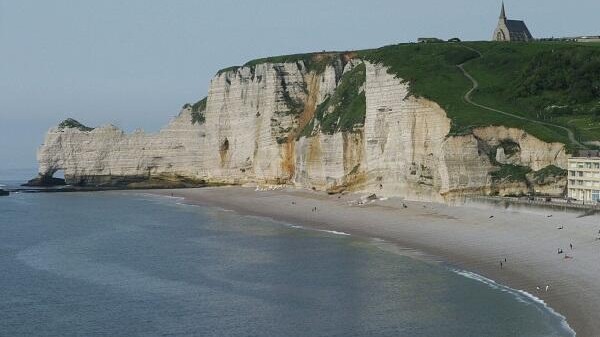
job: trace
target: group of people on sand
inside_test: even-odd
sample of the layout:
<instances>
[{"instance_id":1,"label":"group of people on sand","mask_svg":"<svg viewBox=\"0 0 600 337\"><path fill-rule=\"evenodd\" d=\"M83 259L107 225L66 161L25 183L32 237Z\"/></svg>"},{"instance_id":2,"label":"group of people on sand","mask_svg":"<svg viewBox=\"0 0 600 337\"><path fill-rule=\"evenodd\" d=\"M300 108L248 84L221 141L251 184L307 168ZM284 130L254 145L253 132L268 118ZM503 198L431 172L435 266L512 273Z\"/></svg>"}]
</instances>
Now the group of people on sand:
<instances>
[{"instance_id":1,"label":"group of people on sand","mask_svg":"<svg viewBox=\"0 0 600 337\"><path fill-rule=\"evenodd\" d=\"M565 253L562 248L558 248L557 250L557 254L562 255L560 254L564 254L564 259L573 259L573 256L566 254ZM503 261L501 260L499 264L500 265L500 269L503 269L506 263L507 263L507 259L505 257ZM569 243L569 247L572 252L574 248L573 243ZM536 285L536 289L538 292L542 290L542 287ZM560 225L560 226L556 228L560 230L564 229L564 225ZM546 285L544 288L546 292L549 290L550 286ZM595 240L600 240L600 229L598 232L598 236ZM546 218L550 218L553 216L551 215L547 215ZM489 219L493 219L494 217L492 214L489 218Z\"/></svg>"},{"instance_id":2,"label":"group of people on sand","mask_svg":"<svg viewBox=\"0 0 600 337\"><path fill-rule=\"evenodd\" d=\"M536 290L539 292L540 292L542 288L540 286L536 286ZM548 292L548 291L550 287L551 286L547 285L545 287L545 291Z\"/></svg>"},{"instance_id":3,"label":"group of people on sand","mask_svg":"<svg viewBox=\"0 0 600 337\"><path fill-rule=\"evenodd\" d=\"M559 254L559 255L564 253L563 249L562 248L558 248L557 250L557 254ZM566 259L572 259L573 257L569 255L565 254L564 257ZM571 243L569 245L572 252L573 248L573 244Z\"/></svg>"}]
</instances>

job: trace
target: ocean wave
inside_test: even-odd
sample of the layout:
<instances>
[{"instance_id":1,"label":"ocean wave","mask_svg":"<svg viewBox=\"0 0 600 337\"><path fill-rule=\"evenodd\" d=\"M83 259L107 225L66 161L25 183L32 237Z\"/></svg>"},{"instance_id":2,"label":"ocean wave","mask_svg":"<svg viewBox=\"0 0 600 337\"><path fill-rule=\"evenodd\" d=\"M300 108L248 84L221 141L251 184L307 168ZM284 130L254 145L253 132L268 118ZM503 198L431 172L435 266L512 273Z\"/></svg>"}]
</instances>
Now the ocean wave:
<instances>
[{"instance_id":1,"label":"ocean wave","mask_svg":"<svg viewBox=\"0 0 600 337\"><path fill-rule=\"evenodd\" d=\"M328 230L316 229L318 231L332 234L337 235L347 236L351 236L351 234L339 231L332 230Z\"/></svg>"},{"instance_id":2,"label":"ocean wave","mask_svg":"<svg viewBox=\"0 0 600 337\"><path fill-rule=\"evenodd\" d=\"M561 324L565 330L567 330L572 336L576 336L575 331L571 328L566 320L566 317L562 315L546 304L546 302L534 295L523 290L515 289L509 287L498 283L491 279L485 277L476 273L463 270L450 268L451 271L457 274L470 279L483 283L492 288L513 295L516 300L522 303L529 304L534 304L541 305L542 307L553 315L561 319Z\"/></svg>"},{"instance_id":3,"label":"ocean wave","mask_svg":"<svg viewBox=\"0 0 600 337\"><path fill-rule=\"evenodd\" d=\"M298 225L286 224L288 227L296 229L306 229L305 227Z\"/></svg>"},{"instance_id":4,"label":"ocean wave","mask_svg":"<svg viewBox=\"0 0 600 337\"><path fill-rule=\"evenodd\" d=\"M287 223L284 225L290 228L304 230L321 232L331 234L343 236L351 236L351 234L339 231L331 230L320 229L316 228L306 227L300 225L296 225Z\"/></svg>"}]
</instances>

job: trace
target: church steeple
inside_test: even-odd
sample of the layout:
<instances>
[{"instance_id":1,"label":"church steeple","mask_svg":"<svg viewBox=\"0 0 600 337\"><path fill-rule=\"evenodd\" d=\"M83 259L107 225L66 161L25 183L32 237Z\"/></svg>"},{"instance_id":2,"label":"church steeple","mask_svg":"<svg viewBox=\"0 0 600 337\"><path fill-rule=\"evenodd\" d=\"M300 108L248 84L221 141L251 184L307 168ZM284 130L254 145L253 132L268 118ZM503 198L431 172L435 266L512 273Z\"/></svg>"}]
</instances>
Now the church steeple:
<instances>
[{"instance_id":1,"label":"church steeple","mask_svg":"<svg viewBox=\"0 0 600 337\"><path fill-rule=\"evenodd\" d=\"M504 3L503 1L502 4L500 16L499 18L502 20L506 20L505 8Z\"/></svg>"}]
</instances>

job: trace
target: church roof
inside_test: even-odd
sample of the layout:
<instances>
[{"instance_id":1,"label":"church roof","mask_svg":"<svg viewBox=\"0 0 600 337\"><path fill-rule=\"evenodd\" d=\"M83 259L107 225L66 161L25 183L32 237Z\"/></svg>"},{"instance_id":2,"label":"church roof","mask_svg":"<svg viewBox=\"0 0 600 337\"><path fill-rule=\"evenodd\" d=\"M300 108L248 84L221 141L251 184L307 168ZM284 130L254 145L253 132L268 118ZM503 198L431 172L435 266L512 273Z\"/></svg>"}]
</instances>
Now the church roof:
<instances>
[{"instance_id":1,"label":"church roof","mask_svg":"<svg viewBox=\"0 0 600 337\"><path fill-rule=\"evenodd\" d=\"M504 2L502 2L501 12L500 15L500 19L506 19L505 9Z\"/></svg>"},{"instance_id":2,"label":"church roof","mask_svg":"<svg viewBox=\"0 0 600 337\"><path fill-rule=\"evenodd\" d=\"M529 38L531 39L532 37L524 21L516 20L506 20L506 25L510 33L517 33L524 34Z\"/></svg>"}]
</instances>

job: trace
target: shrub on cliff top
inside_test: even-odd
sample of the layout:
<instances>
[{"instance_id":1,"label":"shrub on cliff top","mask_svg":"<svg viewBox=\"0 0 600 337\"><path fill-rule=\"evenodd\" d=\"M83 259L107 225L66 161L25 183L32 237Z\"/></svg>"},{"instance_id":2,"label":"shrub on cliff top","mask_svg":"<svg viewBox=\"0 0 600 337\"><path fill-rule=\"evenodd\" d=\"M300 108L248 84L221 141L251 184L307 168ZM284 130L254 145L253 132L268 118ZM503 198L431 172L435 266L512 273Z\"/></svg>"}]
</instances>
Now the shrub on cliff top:
<instances>
[{"instance_id":1,"label":"shrub on cliff top","mask_svg":"<svg viewBox=\"0 0 600 337\"><path fill-rule=\"evenodd\" d=\"M203 124L205 121L205 111L207 102L207 98L206 97L190 106L192 111L191 113L192 119L192 124Z\"/></svg>"},{"instance_id":2,"label":"shrub on cliff top","mask_svg":"<svg viewBox=\"0 0 600 337\"><path fill-rule=\"evenodd\" d=\"M527 182L527 178L526 176L532 169L526 166L513 165L509 164L505 164L500 166L497 170L491 173L492 180L494 183L505 182Z\"/></svg>"},{"instance_id":3,"label":"shrub on cliff top","mask_svg":"<svg viewBox=\"0 0 600 337\"><path fill-rule=\"evenodd\" d=\"M331 64L341 58L341 53L335 52L330 52L326 53L312 53L288 55L264 58L253 60L248 62L243 66L248 66L253 67L259 64L266 63L289 63L302 62L309 71L313 71L319 74L323 72L328 64Z\"/></svg>"},{"instance_id":4,"label":"shrub on cliff top","mask_svg":"<svg viewBox=\"0 0 600 337\"><path fill-rule=\"evenodd\" d=\"M533 175L534 181L539 184L543 183L545 182L547 178L556 178L565 177L567 174L567 170L558 167L554 165L549 165L540 170L534 172Z\"/></svg>"},{"instance_id":5,"label":"shrub on cliff top","mask_svg":"<svg viewBox=\"0 0 600 337\"><path fill-rule=\"evenodd\" d=\"M58 127L60 129L71 128L75 128L81 131L90 131L94 129L95 128L88 127L82 124L76 120L71 118L68 118L59 124Z\"/></svg>"},{"instance_id":6,"label":"shrub on cliff top","mask_svg":"<svg viewBox=\"0 0 600 337\"><path fill-rule=\"evenodd\" d=\"M312 53L309 53L286 55L262 58L249 61L242 66L253 68L259 64L270 63L276 64L279 63L296 63L301 62L307 70L319 74L323 73L327 66L328 65L332 65L341 60L341 65L344 66L348 60L356 56L354 52L316 52ZM217 76L226 72L239 70L240 66L234 66L222 69L217 72Z\"/></svg>"}]
</instances>

